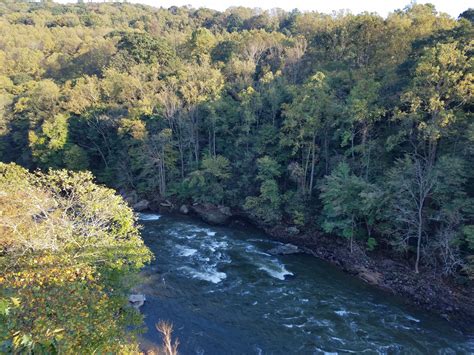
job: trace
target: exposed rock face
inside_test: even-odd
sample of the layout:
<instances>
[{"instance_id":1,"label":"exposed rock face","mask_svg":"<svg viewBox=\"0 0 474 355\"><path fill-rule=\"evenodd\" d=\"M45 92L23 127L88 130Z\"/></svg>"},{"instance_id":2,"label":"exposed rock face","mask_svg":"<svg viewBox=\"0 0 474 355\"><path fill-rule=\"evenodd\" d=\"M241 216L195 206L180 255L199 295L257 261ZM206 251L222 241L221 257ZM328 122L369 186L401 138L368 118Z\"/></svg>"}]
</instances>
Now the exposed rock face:
<instances>
[{"instance_id":1,"label":"exposed rock face","mask_svg":"<svg viewBox=\"0 0 474 355\"><path fill-rule=\"evenodd\" d=\"M182 206L181 204L180 210L179 208L180 213L187 215L189 213L189 209L184 203Z\"/></svg>"},{"instance_id":2,"label":"exposed rock face","mask_svg":"<svg viewBox=\"0 0 474 355\"><path fill-rule=\"evenodd\" d=\"M132 306L138 310L143 305L146 300L146 298L144 294L131 294L129 297L129 302Z\"/></svg>"},{"instance_id":3,"label":"exposed rock face","mask_svg":"<svg viewBox=\"0 0 474 355\"><path fill-rule=\"evenodd\" d=\"M161 201L160 206L163 207L171 209L174 207L173 203L169 202L171 201L166 200L162 202Z\"/></svg>"},{"instance_id":4,"label":"exposed rock face","mask_svg":"<svg viewBox=\"0 0 474 355\"><path fill-rule=\"evenodd\" d=\"M121 189L120 194L127 203L131 206L135 205L138 201L138 197L135 191L128 191L122 190Z\"/></svg>"},{"instance_id":5,"label":"exposed rock face","mask_svg":"<svg viewBox=\"0 0 474 355\"><path fill-rule=\"evenodd\" d=\"M210 224L221 225L227 224L227 223L232 215L230 208L221 206L217 206L210 204L198 204L192 206L192 210L201 218L206 222Z\"/></svg>"},{"instance_id":6,"label":"exposed rock face","mask_svg":"<svg viewBox=\"0 0 474 355\"><path fill-rule=\"evenodd\" d=\"M268 254L269 253L273 255L286 255L299 253L303 252L295 245L291 244L287 243L287 244L280 245L268 250Z\"/></svg>"},{"instance_id":7,"label":"exposed rock face","mask_svg":"<svg viewBox=\"0 0 474 355\"><path fill-rule=\"evenodd\" d=\"M374 285L381 285L383 279L383 275L380 273L376 271L370 270L366 268L362 268L359 272L358 276L367 282Z\"/></svg>"},{"instance_id":8,"label":"exposed rock face","mask_svg":"<svg viewBox=\"0 0 474 355\"><path fill-rule=\"evenodd\" d=\"M147 200L140 200L140 201L133 205L133 209L138 212L141 212L146 210L149 209L150 202Z\"/></svg>"},{"instance_id":9,"label":"exposed rock face","mask_svg":"<svg viewBox=\"0 0 474 355\"><path fill-rule=\"evenodd\" d=\"M297 227L293 226L286 228L286 232L291 236L292 236L296 235L300 233L300 231Z\"/></svg>"}]
</instances>

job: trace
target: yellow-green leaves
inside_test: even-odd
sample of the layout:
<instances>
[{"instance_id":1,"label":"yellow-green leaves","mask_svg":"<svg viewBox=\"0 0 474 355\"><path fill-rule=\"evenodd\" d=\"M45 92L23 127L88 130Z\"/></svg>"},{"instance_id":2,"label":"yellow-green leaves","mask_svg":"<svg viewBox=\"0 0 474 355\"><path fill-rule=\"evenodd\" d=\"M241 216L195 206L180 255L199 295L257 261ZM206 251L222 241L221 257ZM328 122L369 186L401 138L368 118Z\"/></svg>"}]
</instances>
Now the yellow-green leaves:
<instances>
[{"instance_id":1,"label":"yellow-green leaves","mask_svg":"<svg viewBox=\"0 0 474 355\"><path fill-rule=\"evenodd\" d=\"M126 300L125 296L136 271L152 258L139 235L133 212L113 190L94 184L92 174L88 172L73 173L66 170L30 173L16 165L0 163L0 266L3 271L0 277L0 346L5 346L12 351L78 352L89 353L95 351L114 352L129 343L124 327L133 323L138 319L125 308Z\"/></svg>"},{"instance_id":2,"label":"yellow-green leaves","mask_svg":"<svg viewBox=\"0 0 474 355\"><path fill-rule=\"evenodd\" d=\"M456 120L456 113L462 104L472 102L474 91L473 61L469 59L467 54L468 48L460 46L458 42L441 43L425 50L416 67L411 88L402 95L402 101L406 104L408 109L402 112L401 118L413 120L416 124L419 133L423 139L435 142L448 133L449 128Z\"/></svg>"}]
</instances>

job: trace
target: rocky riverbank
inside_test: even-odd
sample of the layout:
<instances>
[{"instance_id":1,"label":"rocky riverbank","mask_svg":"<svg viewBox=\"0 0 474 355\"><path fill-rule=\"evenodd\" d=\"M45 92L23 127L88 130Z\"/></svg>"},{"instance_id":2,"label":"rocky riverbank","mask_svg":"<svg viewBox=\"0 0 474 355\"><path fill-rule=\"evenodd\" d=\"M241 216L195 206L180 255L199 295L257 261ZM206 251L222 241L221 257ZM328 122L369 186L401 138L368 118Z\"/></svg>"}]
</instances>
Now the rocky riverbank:
<instances>
[{"instance_id":1,"label":"rocky riverbank","mask_svg":"<svg viewBox=\"0 0 474 355\"><path fill-rule=\"evenodd\" d=\"M395 260L382 253L376 253L369 255L355 243L352 254L346 241L338 238L332 238L316 232L310 233L303 233L296 235L287 232L288 227L280 226L269 228L264 228L267 234L275 239L284 243L290 243L307 253L336 265L345 271L375 286L402 297L408 303L412 303L419 307L438 314L451 321L458 322L467 333L474 333L474 328L472 321L474 317L474 300L472 296L474 291L472 285L457 285L433 272L425 271L415 274L412 267L404 260Z\"/></svg>"}]
</instances>

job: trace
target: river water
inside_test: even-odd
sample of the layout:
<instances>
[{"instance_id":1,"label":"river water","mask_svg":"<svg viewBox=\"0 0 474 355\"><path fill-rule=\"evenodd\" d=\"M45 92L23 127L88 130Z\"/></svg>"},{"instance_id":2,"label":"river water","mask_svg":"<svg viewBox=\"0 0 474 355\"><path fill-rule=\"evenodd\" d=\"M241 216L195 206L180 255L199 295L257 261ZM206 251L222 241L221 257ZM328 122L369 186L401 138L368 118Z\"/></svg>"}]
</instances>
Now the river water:
<instances>
[{"instance_id":1,"label":"river water","mask_svg":"<svg viewBox=\"0 0 474 355\"><path fill-rule=\"evenodd\" d=\"M148 300L142 308L148 330L140 337L144 347L161 343L161 338L154 325L161 319L172 322L180 342L180 354L345 354L349 353L384 354L404 353L443 354L461 354L474 353L474 341L461 333L445 320L404 305L399 299L376 289L344 273L327 263L307 255L272 256L266 251L279 243L268 239L262 232L247 228L211 227L191 218L148 214L140 214L144 241L155 255L157 259L146 268L143 290Z\"/></svg>"}]
</instances>

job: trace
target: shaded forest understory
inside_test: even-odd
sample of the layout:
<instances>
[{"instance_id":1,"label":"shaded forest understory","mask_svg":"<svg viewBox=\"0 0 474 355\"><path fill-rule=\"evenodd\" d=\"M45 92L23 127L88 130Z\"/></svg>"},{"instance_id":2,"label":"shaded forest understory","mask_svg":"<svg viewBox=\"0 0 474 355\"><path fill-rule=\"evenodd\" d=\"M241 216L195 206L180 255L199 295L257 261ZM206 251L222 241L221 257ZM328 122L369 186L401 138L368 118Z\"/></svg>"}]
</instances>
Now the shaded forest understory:
<instances>
[{"instance_id":1,"label":"shaded forest understory","mask_svg":"<svg viewBox=\"0 0 474 355\"><path fill-rule=\"evenodd\" d=\"M237 7L223 12L182 7L163 9L119 3L63 5L48 3L1 2L0 7L0 161L16 163L28 169L91 170L98 182L118 190L133 205L146 198L155 207L169 200L179 205L225 206L240 213L275 236L310 248L323 258L341 263L343 267L424 306L441 312L469 316L474 312L468 297L474 275L474 210L473 31L474 11L466 9L457 20L436 11L433 6L414 4L383 17L368 12L357 15L341 12L330 15L313 12L263 11Z\"/></svg>"}]
</instances>

